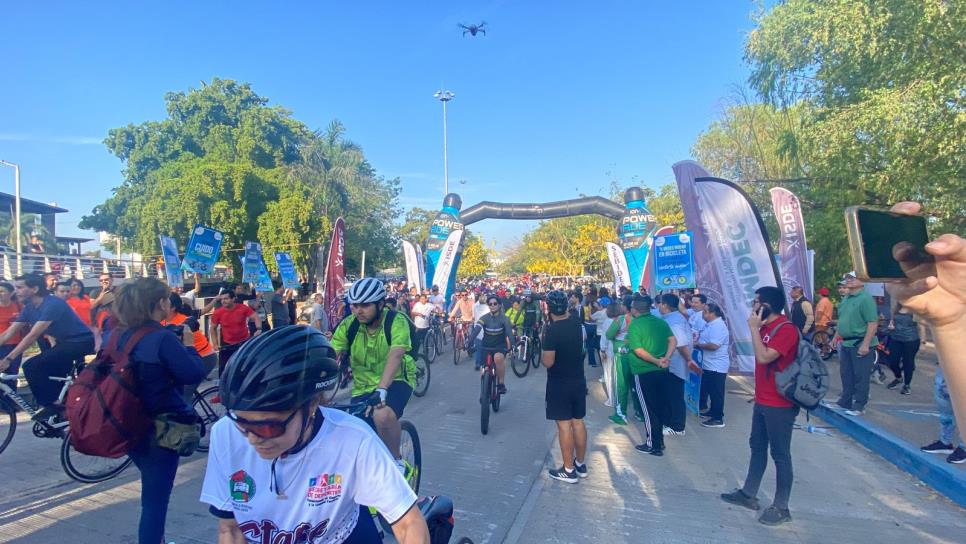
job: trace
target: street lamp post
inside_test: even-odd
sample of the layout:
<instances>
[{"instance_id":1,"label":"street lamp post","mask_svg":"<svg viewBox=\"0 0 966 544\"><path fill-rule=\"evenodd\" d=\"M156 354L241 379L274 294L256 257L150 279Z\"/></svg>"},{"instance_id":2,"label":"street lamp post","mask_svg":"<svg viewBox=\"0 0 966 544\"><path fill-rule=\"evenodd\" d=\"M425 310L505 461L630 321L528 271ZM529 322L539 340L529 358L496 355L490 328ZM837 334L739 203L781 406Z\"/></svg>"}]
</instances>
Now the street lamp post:
<instances>
[{"instance_id":1,"label":"street lamp post","mask_svg":"<svg viewBox=\"0 0 966 544\"><path fill-rule=\"evenodd\" d=\"M13 163L0 159L0 164L14 168L15 178L15 215L14 222L16 242L15 242L17 266L16 276L22 275L22 250L21 227L21 208L20 185L20 168L18 164Z\"/></svg>"},{"instance_id":2,"label":"street lamp post","mask_svg":"<svg viewBox=\"0 0 966 544\"><path fill-rule=\"evenodd\" d=\"M433 96L443 103L443 126L444 160L444 190L445 194L449 194L448 185L448 155L447 132L447 103L455 97L455 94L447 90L438 90Z\"/></svg>"}]
</instances>

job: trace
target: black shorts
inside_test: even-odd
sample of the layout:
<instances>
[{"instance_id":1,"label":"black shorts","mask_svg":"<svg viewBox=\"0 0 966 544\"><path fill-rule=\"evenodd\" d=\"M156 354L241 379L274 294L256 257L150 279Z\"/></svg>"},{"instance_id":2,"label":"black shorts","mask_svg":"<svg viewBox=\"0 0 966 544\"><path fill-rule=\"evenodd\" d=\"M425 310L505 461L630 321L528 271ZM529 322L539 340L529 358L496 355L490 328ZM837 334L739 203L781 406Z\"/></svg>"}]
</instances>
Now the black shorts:
<instances>
[{"instance_id":1,"label":"black shorts","mask_svg":"<svg viewBox=\"0 0 966 544\"><path fill-rule=\"evenodd\" d=\"M489 346L481 345L480 349L484 354L489 353L500 353L505 355L508 351L505 345L493 346Z\"/></svg>"},{"instance_id":2,"label":"black shorts","mask_svg":"<svg viewBox=\"0 0 966 544\"><path fill-rule=\"evenodd\" d=\"M402 418L405 408L412 394L413 389L406 381L396 380L391 383L387 390L386 405L392 408L398 420ZM351 398L351 403L355 404L363 401L368 398L370 394L356 396Z\"/></svg>"},{"instance_id":3,"label":"black shorts","mask_svg":"<svg viewBox=\"0 0 966 544\"><path fill-rule=\"evenodd\" d=\"M586 414L586 402L587 388L585 380L548 381L546 387L546 419L560 421L575 419L583 419Z\"/></svg>"}]
</instances>

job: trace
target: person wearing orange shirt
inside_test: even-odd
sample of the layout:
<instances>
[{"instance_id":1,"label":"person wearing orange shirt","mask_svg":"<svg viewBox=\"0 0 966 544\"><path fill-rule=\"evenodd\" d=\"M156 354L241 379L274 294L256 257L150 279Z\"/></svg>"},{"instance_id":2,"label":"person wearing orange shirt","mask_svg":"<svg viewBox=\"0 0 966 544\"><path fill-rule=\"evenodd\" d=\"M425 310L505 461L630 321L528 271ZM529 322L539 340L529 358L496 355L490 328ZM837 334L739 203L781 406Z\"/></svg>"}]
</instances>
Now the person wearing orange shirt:
<instances>
[{"instance_id":1,"label":"person wearing orange shirt","mask_svg":"<svg viewBox=\"0 0 966 544\"><path fill-rule=\"evenodd\" d=\"M199 355L206 370L206 377L218 363L218 356L204 332L199 329L193 331L194 346ZM187 326L185 323L192 314L191 308L185 304L179 294L173 292L169 295L170 309L167 318L161 322L161 326L174 325L182 325ZM185 385L184 392L184 397L190 401L198 384Z\"/></svg>"},{"instance_id":2,"label":"person wearing orange shirt","mask_svg":"<svg viewBox=\"0 0 966 544\"><path fill-rule=\"evenodd\" d=\"M7 330L22 308L19 302L13 299L14 290L14 286L7 282L0 282L0 334ZM22 339L22 335L16 334L0 347L0 357L4 357L12 351ZM17 375L22 360L22 356L18 354L4 373L11 375ZM13 389L16 390L17 386L16 380L10 380L4 382Z\"/></svg>"},{"instance_id":3,"label":"person wearing orange shirt","mask_svg":"<svg viewBox=\"0 0 966 544\"><path fill-rule=\"evenodd\" d=\"M828 297L829 293L829 288L823 287L818 290L820 297L815 306L815 322L816 330L826 330L832 318L834 309L832 302Z\"/></svg>"}]
</instances>

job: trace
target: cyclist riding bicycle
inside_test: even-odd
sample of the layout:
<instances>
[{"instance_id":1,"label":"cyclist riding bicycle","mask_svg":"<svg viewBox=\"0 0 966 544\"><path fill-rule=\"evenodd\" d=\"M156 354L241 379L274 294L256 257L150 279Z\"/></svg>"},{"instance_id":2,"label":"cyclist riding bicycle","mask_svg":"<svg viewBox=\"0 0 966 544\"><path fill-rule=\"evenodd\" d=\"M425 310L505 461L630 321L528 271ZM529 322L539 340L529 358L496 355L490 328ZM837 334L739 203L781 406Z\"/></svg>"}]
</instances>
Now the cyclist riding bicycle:
<instances>
[{"instance_id":1,"label":"cyclist riding bicycle","mask_svg":"<svg viewBox=\"0 0 966 544\"><path fill-rule=\"evenodd\" d=\"M545 312L541 305L540 301L536 300L531 289L525 289L523 293L525 299L521 305L523 313L523 321L522 326L524 334L534 339L540 327Z\"/></svg>"},{"instance_id":2,"label":"cyclist riding bicycle","mask_svg":"<svg viewBox=\"0 0 966 544\"><path fill-rule=\"evenodd\" d=\"M389 314L389 309L385 307L386 291L381 281L372 278L363 278L352 285L347 296L353 314L341 322L333 333L331 344L340 359L347 351L353 376L352 403L378 398L378 403L372 411L372 416L377 432L395 459L400 471L405 474L406 468L401 458L399 446L401 431L400 420L413 391L416 368L412 358L408 354L411 348L410 330L406 319L395 313L388 343L384 329L384 321ZM356 328L356 334L350 345L350 328Z\"/></svg>"},{"instance_id":3,"label":"cyclist riding bicycle","mask_svg":"<svg viewBox=\"0 0 966 544\"><path fill-rule=\"evenodd\" d=\"M200 499L219 520L219 544L243 544L247 542L355 542L378 543L381 539L366 505L373 506L390 524L399 543L429 543L428 527L416 505L417 497L374 432L361 420L349 414L320 406L323 394L337 385L339 367L334 349L320 331L303 325L293 325L274 329L246 343L234 354L221 379L220 394L228 415L213 426L207 467Z\"/></svg>"},{"instance_id":4,"label":"cyclist riding bicycle","mask_svg":"<svg viewBox=\"0 0 966 544\"><path fill-rule=\"evenodd\" d=\"M506 312L506 316L510 322L513 328L515 336L519 336L523 333L522 328L524 320L524 312L521 306L520 300L514 297L511 302L511 307Z\"/></svg>"},{"instance_id":5,"label":"cyclist riding bicycle","mask_svg":"<svg viewBox=\"0 0 966 544\"><path fill-rule=\"evenodd\" d=\"M506 315L502 312L500 300L496 295L488 295L487 304L490 312L480 317L477 323L478 328L474 330L474 338L477 330L482 330L482 339L478 341L478 349L485 352L493 352L497 378L497 387L499 394L506 394L507 390L504 382L505 372L505 354L510 351L512 345L513 329Z\"/></svg>"}]
</instances>

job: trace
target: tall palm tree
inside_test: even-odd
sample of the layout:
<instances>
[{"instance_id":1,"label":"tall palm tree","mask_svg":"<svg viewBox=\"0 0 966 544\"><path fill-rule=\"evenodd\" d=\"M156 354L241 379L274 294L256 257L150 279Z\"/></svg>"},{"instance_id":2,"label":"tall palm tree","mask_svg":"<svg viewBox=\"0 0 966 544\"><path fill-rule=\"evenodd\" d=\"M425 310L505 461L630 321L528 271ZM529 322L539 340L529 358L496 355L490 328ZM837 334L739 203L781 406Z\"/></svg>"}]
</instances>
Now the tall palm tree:
<instances>
[{"instance_id":1,"label":"tall palm tree","mask_svg":"<svg viewBox=\"0 0 966 544\"><path fill-rule=\"evenodd\" d=\"M48 230L43 225L38 222L37 214L21 214L21 236L20 247L24 248L29 246L32 236L37 236L44 244L48 252L52 252L56 246L54 238ZM13 220L14 214L12 212L6 213L0 212L0 240L9 247L13 248L17 248L16 237L16 233Z\"/></svg>"},{"instance_id":2,"label":"tall palm tree","mask_svg":"<svg viewBox=\"0 0 966 544\"><path fill-rule=\"evenodd\" d=\"M361 148L356 144L344 138L345 127L338 121L334 119L324 132L317 131L300 145L301 160L291 168L289 175L290 180L303 183L313 189L312 200L321 202L323 215L332 218L330 212L335 215L347 209L352 188L357 184L363 175L365 161Z\"/></svg>"}]
</instances>

